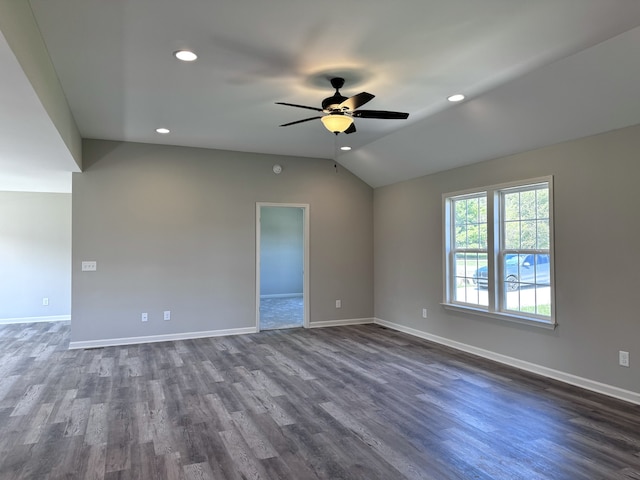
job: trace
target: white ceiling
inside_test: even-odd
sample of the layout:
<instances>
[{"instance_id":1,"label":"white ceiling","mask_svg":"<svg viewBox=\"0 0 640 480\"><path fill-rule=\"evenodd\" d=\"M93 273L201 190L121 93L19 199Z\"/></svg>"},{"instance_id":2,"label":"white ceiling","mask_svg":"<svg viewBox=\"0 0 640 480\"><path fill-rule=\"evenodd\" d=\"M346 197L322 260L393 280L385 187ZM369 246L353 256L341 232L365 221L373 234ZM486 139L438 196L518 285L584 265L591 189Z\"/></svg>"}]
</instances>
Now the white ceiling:
<instances>
[{"instance_id":1,"label":"white ceiling","mask_svg":"<svg viewBox=\"0 0 640 480\"><path fill-rule=\"evenodd\" d=\"M298 156L334 158L337 145L350 144L355 149L338 160L371 185L378 186L458 166L640 122L640 28L640 0L371 0L313 1L297 0L181 0L30 0L31 6L82 137L192 146ZM316 112L277 105L276 101L316 106L333 92L326 77L341 75L348 80L341 93L348 96L364 91L377 95L364 109L409 111L409 120L356 119L358 133L333 137L318 120L279 129L279 124L314 116ZM171 53L184 47L194 50L200 58L190 65L177 61ZM464 104L449 104L445 97L458 92L468 95ZM171 135L161 136L153 131L161 125L172 129ZM0 178L12 173L5 163L0 164ZM15 107L1 95L2 109ZM8 53L0 50L3 72ZM9 87L3 78L0 89Z\"/></svg>"}]
</instances>

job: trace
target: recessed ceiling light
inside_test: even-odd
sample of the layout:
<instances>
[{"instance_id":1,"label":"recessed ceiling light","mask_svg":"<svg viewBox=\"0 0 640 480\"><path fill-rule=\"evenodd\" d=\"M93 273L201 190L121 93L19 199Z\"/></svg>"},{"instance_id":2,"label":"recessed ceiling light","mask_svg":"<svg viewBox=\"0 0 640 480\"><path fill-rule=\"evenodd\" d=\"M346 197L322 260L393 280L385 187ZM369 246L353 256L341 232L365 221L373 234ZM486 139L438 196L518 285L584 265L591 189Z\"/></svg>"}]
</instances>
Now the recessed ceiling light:
<instances>
[{"instance_id":1,"label":"recessed ceiling light","mask_svg":"<svg viewBox=\"0 0 640 480\"><path fill-rule=\"evenodd\" d=\"M182 61L189 62L195 61L198 57L197 56L194 52L187 50L180 50L175 52L174 51L174 56L180 60Z\"/></svg>"},{"instance_id":2,"label":"recessed ceiling light","mask_svg":"<svg viewBox=\"0 0 640 480\"><path fill-rule=\"evenodd\" d=\"M166 128L157 128L155 131L160 134L166 134L170 133L170 130Z\"/></svg>"},{"instance_id":3,"label":"recessed ceiling light","mask_svg":"<svg viewBox=\"0 0 640 480\"><path fill-rule=\"evenodd\" d=\"M353 148L349 146L343 146L339 148L343 151L349 151Z\"/></svg>"},{"instance_id":4,"label":"recessed ceiling light","mask_svg":"<svg viewBox=\"0 0 640 480\"><path fill-rule=\"evenodd\" d=\"M449 102L457 102L462 101L465 97L464 95L460 94L454 94L456 95L452 95L447 98Z\"/></svg>"}]
</instances>

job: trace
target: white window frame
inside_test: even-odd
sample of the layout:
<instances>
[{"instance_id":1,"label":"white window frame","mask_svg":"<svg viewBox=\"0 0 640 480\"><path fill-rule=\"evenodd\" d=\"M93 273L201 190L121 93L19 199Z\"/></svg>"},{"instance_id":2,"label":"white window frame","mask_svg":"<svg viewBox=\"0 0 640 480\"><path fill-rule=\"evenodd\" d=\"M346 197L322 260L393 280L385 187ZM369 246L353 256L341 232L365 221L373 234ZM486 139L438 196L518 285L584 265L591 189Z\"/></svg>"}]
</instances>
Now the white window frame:
<instances>
[{"instance_id":1,"label":"white window frame","mask_svg":"<svg viewBox=\"0 0 640 480\"><path fill-rule=\"evenodd\" d=\"M458 280L456 255L460 253L469 254L484 254L488 255L489 244L487 240L487 248L459 248L455 246L455 223L452 219L447 225L445 235L447 239L447 244L449 248L448 252L446 253L448 266L449 275L445 277L448 285L447 290L452 296ZM460 201L471 200L477 198L488 198L486 190L481 190L468 193L453 196L448 199L449 203L448 210L451 219L455 218L454 206L453 205L455 201ZM465 305L474 308L482 309L485 307L472 303L456 301L455 304ZM487 228L487 236L490 235ZM487 212L489 208L487 204Z\"/></svg>"},{"instance_id":2,"label":"white window frame","mask_svg":"<svg viewBox=\"0 0 640 480\"><path fill-rule=\"evenodd\" d=\"M542 177L443 194L443 243L444 247L443 264L443 307L448 309L551 329L557 326L555 315L554 234L553 207L553 176ZM502 204L502 192L525 190L540 184L547 184L549 195L549 238L550 242L548 250L527 250L527 253L540 253L549 255L550 267L550 316L545 316L506 309L506 294L503 281L498 273L503 271L502 259L506 250L504 246L504 208ZM454 200L476 196L485 193L487 197L487 255L488 277L488 306L465 303L455 300L456 276L454 233L454 214L452 207Z\"/></svg>"}]
</instances>

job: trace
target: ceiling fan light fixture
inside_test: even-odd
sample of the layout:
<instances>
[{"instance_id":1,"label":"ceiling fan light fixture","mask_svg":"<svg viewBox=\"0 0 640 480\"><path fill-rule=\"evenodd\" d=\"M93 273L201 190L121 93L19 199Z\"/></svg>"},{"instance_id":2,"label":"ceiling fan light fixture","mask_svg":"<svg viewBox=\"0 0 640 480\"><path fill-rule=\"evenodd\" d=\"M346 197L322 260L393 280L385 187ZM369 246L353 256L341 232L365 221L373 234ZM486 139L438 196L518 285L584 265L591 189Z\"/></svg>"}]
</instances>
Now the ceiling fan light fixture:
<instances>
[{"instance_id":1,"label":"ceiling fan light fixture","mask_svg":"<svg viewBox=\"0 0 640 480\"><path fill-rule=\"evenodd\" d=\"M325 116L321 117L321 120L326 129L333 133L341 133L345 131L350 127L354 120L349 116L344 115L340 114L330 114Z\"/></svg>"}]
</instances>

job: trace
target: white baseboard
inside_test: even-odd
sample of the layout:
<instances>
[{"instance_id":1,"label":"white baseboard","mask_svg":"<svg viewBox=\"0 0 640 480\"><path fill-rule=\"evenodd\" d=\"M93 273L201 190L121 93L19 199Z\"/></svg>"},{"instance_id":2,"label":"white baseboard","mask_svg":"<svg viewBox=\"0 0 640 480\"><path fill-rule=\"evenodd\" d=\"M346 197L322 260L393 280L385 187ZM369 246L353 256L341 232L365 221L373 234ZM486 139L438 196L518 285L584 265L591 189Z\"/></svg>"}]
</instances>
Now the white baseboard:
<instances>
[{"instance_id":1,"label":"white baseboard","mask_svg":"<svg viewBox=\"0 0 640 480\"><path fill-rule=\"evenodd\" d=\"M67 321L71 320L71 315L59 315L57 316L50 316L28 317L10 318L0 319L0 325L8 324L31 323L52 322Z\"/></svg>"},{"instance_id":2,"label":"white baseboard","mask_svg":"<svg viewBox=\"0 0 640 480\"><path fill-rule=\"evenodd\" d=\"M627 390L599 382L518 359L445 338L381 319L375 318L373 323L405 333L485 358L523 370L537 374L572 385L636 404L640 404L640 393Z\"/></svg>"},{"instance_id":3,"label":"white baseboard","mask_svg":"<svg viewBox=\"0 0 640 480\"><path fill-rule=\"evenodd\" d=\"M320 321L310 322L309 328L314 328L331 327L340 326L357 325L374 323L374 318L361 318L359 319L350 319L336 320Z\"/></svg>"},{"instance_id":4,"label":"white baseboard","mask_svg":"<svg viewBox=\"0 0 640 480\"><path fill-rule=\"evenodd\" d=\"M104 347L150 343L203 338L256 333L257 329L253 327L219 330L181 333L134 337L82 341L70 342L69 349L80 349Z\"/></svg>"},{"instance_id":5,"label":"white baseboard","mask_svg":"<svg viewBox=\"0 0 640 480\"><path fill-rule=\"evenodd\" d=\"M262 299L277 298L294 298L301 297L304 295L301 293L285 293L283 294L276 294L260 295L261 300Z\"/></svg>"},{"instance_id":6,"label":"white baseboard","mask_svg":"<svg viewBox=\"0 0 640 480\"><path fill-rule=\"evenodd\" d=\"M257 333L258 329L255 327L246 327L244 328L182 333L147 336L118 338L70 342L69 349L80 349L139 344L192 339L234 335ZM308 328L312 328L366 324L375 322L373 318L366 318L362 319L353 319L312 322Z\"/></svg>"}]
</instances>

